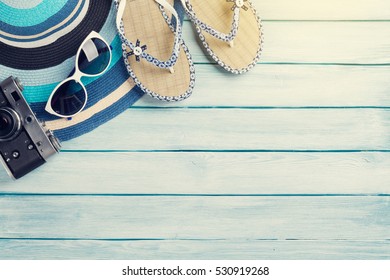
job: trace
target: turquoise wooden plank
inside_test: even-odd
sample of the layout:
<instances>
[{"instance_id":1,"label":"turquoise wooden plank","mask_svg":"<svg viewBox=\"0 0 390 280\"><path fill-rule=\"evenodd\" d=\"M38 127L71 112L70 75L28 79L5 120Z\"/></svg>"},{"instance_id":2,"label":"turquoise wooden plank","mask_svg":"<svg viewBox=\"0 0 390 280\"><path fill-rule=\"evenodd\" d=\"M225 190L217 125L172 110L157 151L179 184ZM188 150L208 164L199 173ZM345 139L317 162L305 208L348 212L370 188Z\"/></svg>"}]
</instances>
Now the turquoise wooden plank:
<instances>
[{"instance_id":1,"label":"turquoise wooden plank","mask_svg":"<svg viewBox=\"0 0 390 280\"><path fill-rule=\"evenodd\" d=\"M175 106L180 107L206 107L197 109L143 109L142 106L157 106L146 99L114 121L86 136L65 144L66 150L82 150L75 153L64 153L26 178L12 185L0 171L0 258L103 258L194 258L259 258L292 259L345 258L366 259L389 258L389 197L378 194L389 194L389 110L381 109L261 109L267 107L387 107L389 102L387 76L389 66L380 67L371 65L390 63L390 21L376 22L390 17L389 1L301 1L290 3L285 1L255 0L264 19L269 19L264 23L266 39L262 63L250 74L238 78L219 73L209 62L195 42L189 21L185 23L185 37L194 55L199 75L198 88L192 99ZM322 150L318 153L275 152L271 153L248 152L242 153L240 149L271 150ZM211 151L194 153L153 152L166 149L173 150L197 149ZM154 193L177 194L182 196L122 196L126 194L150 194ZM245 194L249 196L185 196L192 193L220 195L228 192L235 195ZM384 150L388 152L361 152L347 153L343 150ZM113 150L146 150L142 152L111 153ZM252 109L213 109L223 107L257 107ZM305 20L338 20L342 22L305 22ZM364 64L357 67L341 67L334 64ZM8 195L6 194L43 193L48 195ZM373 20L373 22L344 22L344 20ZM82 153L88 150L104 150L97 153ZM225 149L238 151L229 154ZM144 240L148 238L155 238L163 240ZM78 183L72 183L71 175ZM140 241L128 240L139 237Z\"/></svg>"},{"instance_id":2,"label":"turquoise wooden plank","mask_svg":"<svg viewBox=\"0 0 390 280\"><path fill-rule=\"evenodd\" d=\"M264 49L260 63L293 63L326 64L390 64L390 21L386 22L298 22L263 22L264 30ZM193 28L189 22L185 22L183 26L184 38L196 63L209 63L210 61L203 52L195 38Z\"/></svg>"},{"instance_id":3,"label":"turquoise wooden plank","mask_svg":"<svg viewBox=\"0 0 390 280\"><path fill-rule=\"evenodd\" d=\"M176 109L172 110L151 108L152 109L131 109L94 132L64 144L64 149L69 150L253 150L389 150L390 144L390 110L366 109L330 109L320 110L312 109L274 110L218 109Z\"/></svg>"},{"instance_id":4,"label":"turquoise wooden plank","mask_svg":"<svg viewBox=\"0 0 390 280\"><path fill-rule=\"evenodd\" d=\"M251 0L259 11L260 16L264 19L271 20L390 20L390 5L388 0L362 0L358 1L350 0L345 0L341 1L333 0L324 1L320 0L315 0L311 1L305 0L290 1L280 0Z\"/></svg>"},{"instance_id":5,"label":"turquoise wooden plank","mask_svg":"<svg viewBox=\"0 0 390 280\"><path fill-rule=\"evenodd\" d=\"M228 239L232 240L265 239L287 240L292 239L384 241L390 240L390 197L370 196L290 197L233 197L229 196L215 197L135 196L1 196L0 201L0 238L66 238L89 239Z\"/></svg>"},{"instance_id":6,"label":"turquoise wooden plank","mask_svg":"<svg viewBox=\"0 0 390 280\"><path fill-rule=\"evenodd\" d=\"M206 106L219 107L223 106L236 107L295 107L299 106L326 107L349 107L390 106L390 97L389 93L390 83L389 75L390 71L390 66L371 67L359 66L335 66L281 65L267 65L263 64L255 67L252 71L241 76L235 76L219 71L215 71L215 65L196 65L196 86L190 99L176 103L163 103L150 97L146 96L134 105L134 107L199 107Z\"/></svg>"},{"instance_id":7,"label":"turquoise wooden plank","mask_svg":"<svg viewBox=\"0 0 390 280\"><path fill-rule=\"evenodd\" d=\"M15 182L9 179L5 171L0 170L0 193L7 194L119 194L208 194L213 195L232 194L241 195L320 194L390 194L390 153L228 153L224 152L196 153L155 153L151 152L131 153L81 153L64 153L53 159L50 163L35 171L30 175Z\"/></svg>"},{"instance_id":8,"label":"turquoise wooden plank","mask_svg":"<svg viewBox=\"0 0 390 280\"><path fill-rule=\"evenodd\" d=\"M282 0L251 0L257 10L262 20L309 20L326 20L330 21L339 20L356 20L360 21L369 20L390 20L390 5L387 0L376 0L372 1L368 0L362 0L358 1L350 0L345 0L341 1L333 0L324 1L320 0L315 0L311 1L305 0L298 0L293 2Z\"/></svg>"},{"instance_id":9,"label":"turquoise wooden plank","mask_svg":"<svg viewBox=\"0 0 390 280\"><path fill-rule=\"evenodd\" d=\"M157 259L167 260L188 259L192 260L207 259L239 259L246 260L250 259L289 260L325 260L337 260L344 259L353 260L357 259L370 260L390 259L390 241L374 241L320 240L296 240L292 241L282 240L165 240L112 241L106 240L101 241L95 240L14 240L0 240L0 259L78 259L134 260Z\"/></svg>"}]
</instances>

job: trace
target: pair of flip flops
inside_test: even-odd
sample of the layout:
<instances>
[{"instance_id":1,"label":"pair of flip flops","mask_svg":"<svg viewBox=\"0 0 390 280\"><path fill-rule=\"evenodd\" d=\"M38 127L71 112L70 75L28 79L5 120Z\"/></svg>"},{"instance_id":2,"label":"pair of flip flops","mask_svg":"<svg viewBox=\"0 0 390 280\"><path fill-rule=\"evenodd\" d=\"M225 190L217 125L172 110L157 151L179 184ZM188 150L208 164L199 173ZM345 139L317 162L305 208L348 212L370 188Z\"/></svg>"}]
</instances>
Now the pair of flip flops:
<instances>
[{"instance_id":1,"label":"pair of flip flops","mask_svg":"<svg viewBox=\"0 0 390 280\"><path fill-rule=\"evenodd\" d=\"M117 8L117 26L122 43L123 55L127 70L137 85L145 92L155 98L166 101L179 101L191 96L195 83L195 68L189 51L182 37L183 29L178 15L173 6L175 0L115 0ZM234 74L243 74L255 66L260 57L262 42L261 22L250 0L180 0L188 17L192 22L197 32L202 45L211 58L226 70Z\"/></svg>"}]
</instances>

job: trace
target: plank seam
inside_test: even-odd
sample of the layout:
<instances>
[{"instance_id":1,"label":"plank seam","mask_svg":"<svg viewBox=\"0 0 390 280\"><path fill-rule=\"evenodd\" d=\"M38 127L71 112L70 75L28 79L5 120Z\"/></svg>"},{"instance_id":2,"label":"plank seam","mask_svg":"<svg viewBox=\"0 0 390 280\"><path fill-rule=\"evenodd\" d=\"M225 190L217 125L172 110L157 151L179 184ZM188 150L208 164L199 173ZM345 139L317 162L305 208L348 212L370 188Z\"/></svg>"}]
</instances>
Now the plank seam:
<instances>
[{"instance_id":1,"label":"plank seam","mask_svg":"<svg viewBox=\"0 0 390 280\"><path fill-rule=\"evenodd\" d=\"M242 239L218 239L210 238L212 239L204 238L201 239L197 238L135 238L78 238L21 238L16 238L0 237L0 241L92 241L115 242L125 242L148 241L197 241L201 242L210 241L238 241ZM283 239L273 238L256 238L252 239L245 239L246 242L267 241L294 242L294 241L317 242L329 242L327 241L336 242L343 242L347 241L352 242L378 242L385 243L390 242L390 239L369 239L365 240L349 239L305 239L287 238Z\"/></svg>"},{"instance_id":2,"label":"plank seam","mask_svg":"<svg viewBox=\"0 0 390 280\"><path fill-rule=\"evenodd\" d=\"M343 149L337 150L271 150L253 149L241 150L243 149L235 150L200 150L196 149L190 150L179 150L181 149L175 150L170 149L168 150L81 150L69 149L65 149L60 151L63 153L389 153L390 151L386 149L376 150L347 150Z\"/></svg>"},{"instance_id":3,"label":"plank seam","mask_svg":"<svg viewBox=\"0 0 390 280\"><path fill-rule=\"evenodd\" d=\"M141 109L145 109L149 110L150 109L154 110L159 109L165 110L176 109L224 109L222 110L229 109L252 110L274 110L272 109L280 110L278 109L287 110L303 110L326 109L331 110L336 109L334 110L341 109L377 109L386 110L390 109L390 106L171 106L167 107L161 106L140 106L134 105L128 109L135 109L139 110Z\"/></svg>"},{"instance_id":4,"label":"plank seam","mask_svg":"<svg viewBox=\"0 0 390 280\"><path fill-rule=\"evenodd\" d=\"M19 197L23 196L28 197L76 197L74 196L83 197L349 197L353 198L358 197L390 197L390 193L356 193L350 194L346 193L336 194L338 193L306 194L294 193L290 194L286 193L282 194L260 194L262 193L254 194L232 194L228 193L222 194L211 194L203 193L199 194L193 193L194 194L178 193L118 193L114 194L108 193L22 193L4 192L0 193L0 197L10 197L12 196Z\"/></svg>"}]
</instances>

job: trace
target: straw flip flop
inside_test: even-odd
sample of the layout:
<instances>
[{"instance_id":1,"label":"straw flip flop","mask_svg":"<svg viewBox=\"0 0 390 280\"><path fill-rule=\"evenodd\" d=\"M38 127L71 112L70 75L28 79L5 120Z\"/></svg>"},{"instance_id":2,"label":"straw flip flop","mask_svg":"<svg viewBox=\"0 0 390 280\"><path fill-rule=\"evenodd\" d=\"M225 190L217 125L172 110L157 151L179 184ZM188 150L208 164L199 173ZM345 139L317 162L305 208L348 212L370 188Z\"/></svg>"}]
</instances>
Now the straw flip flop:
<instances>
[{"instance_id":1,"label":"straw flip flop","mask_svg":"<svg viewBox=\"0 0 390 280\"><path fill-rule=\"evenodd\" d=\"M250 0L181 0L184 8L188 16L194 25L202 44L211 58L226 70L235 74L241 74L246 72L253 68L259 60L262 48L262 30L261 21L253 5Z\"/></svg>"},{"instance_id":2,"label":"straw flip flop","mask_svg":"<svg viewBox=\"0 0 390 280\"><path fill-rule=\"evenodd\" d=\"M167 101L180 101L190 96L193 90L195 82L195 71L192 59L187 47L182 39L182 28L179 17L176 11L173 7L173 0L140 0L132 1L120 0L115 0L117 7L117 26L122 43L123 55L128 72L140 89L156 99ZM171 21L173 17L176 21Z\"/></svg>"}]
</instances>

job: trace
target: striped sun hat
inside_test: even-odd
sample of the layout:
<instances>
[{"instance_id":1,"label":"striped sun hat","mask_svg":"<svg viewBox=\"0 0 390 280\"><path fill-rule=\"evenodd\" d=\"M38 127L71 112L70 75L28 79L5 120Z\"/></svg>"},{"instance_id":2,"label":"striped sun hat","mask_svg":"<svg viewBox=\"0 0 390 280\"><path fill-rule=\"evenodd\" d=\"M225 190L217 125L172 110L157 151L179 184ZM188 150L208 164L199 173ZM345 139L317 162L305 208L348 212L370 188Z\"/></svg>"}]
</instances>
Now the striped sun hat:
<instances>
[{"instance_id":1,"label":"striped sun hat","mask_svg":"<svg viewBox=\"0 0 390 280\"><path fill-rule=\"evenodd\" d=\"M90 131L121 113L139 99L143 94L128 76L122 57L121 42L117 34L115 24L116 9L111 0L31 0L27 1L13 0L0 0L0 81L10 76L18 77L24 85L24 96L39 119L45 122L60 140L65 141L81 135ZM75 55L82 42L92 30L99 32L104 39L111 44L113 54L110 67L103 75L96 78L83 78L83 82L86 86L88 93L88 101L84 110L70 120L66 119L60 119L47 113L44 108L53 89L73 71L75 64Z\"/></svg>"}]
</instances>

